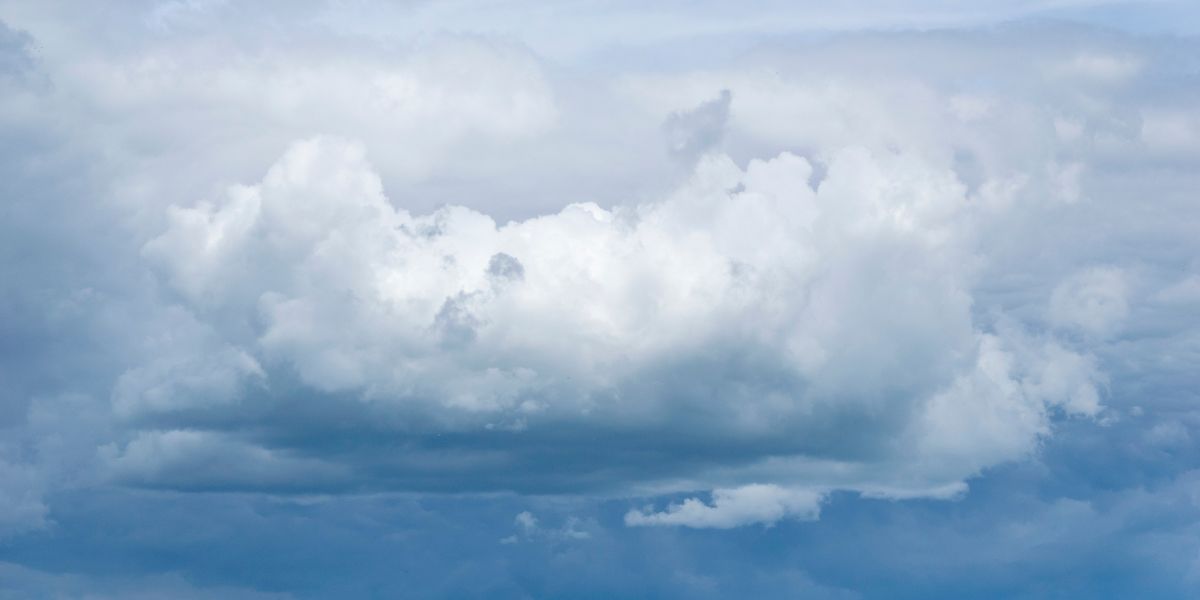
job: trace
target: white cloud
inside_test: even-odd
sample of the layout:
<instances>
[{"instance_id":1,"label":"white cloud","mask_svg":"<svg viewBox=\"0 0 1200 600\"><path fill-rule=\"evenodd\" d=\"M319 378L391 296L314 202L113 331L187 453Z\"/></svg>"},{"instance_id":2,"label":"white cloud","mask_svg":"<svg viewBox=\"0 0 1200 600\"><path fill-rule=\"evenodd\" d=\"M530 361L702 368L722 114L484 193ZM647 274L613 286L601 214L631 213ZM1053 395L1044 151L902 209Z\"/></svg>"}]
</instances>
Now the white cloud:
<instances>
[{"instance_id":1,"label":"white cloud","mask_svg":"<svg viewBox=\"0 0 1200 600\"><path fill-rule=\"evenodd\" d=\"M977 472L986 467L1023 456L1034 450L1040 437L1049 434L1050 423L1049 408L1058 407L1074 415L1095 416L1100 411L1098 384L1102 377L1088 358L1066 350L1054 342L1036 342L1010 332L1006 340L988 334L982 337L975 367L970 373L962 375L949 387L932 398L916 428L919 461L930 461L925 467L929 472Z\"/></svg>"},{"instance_id":2,"label":"white cloud","mask_svg":"<svg viewBox=\"0 0 1200 600\"><path fill-rule=\"evenodd\" d=\"M558 541L578 541L590 539L591 534L582 520L571 515L565 519L562 526L557 528L547 528L539 524L538 518L528 511L522 511L515 516L514 522L517 532L500 540L501 544L514 544L524 541L540 540L553 542Z\"/></svg>"},{"instance_id":3,"label":"white cloud","mask_svg":"<svg viewBox=\"0 0 1200 600\"><path fill-rule=\"evenodd\" d=\"M778 486L757 484L728 489L713 489L711 505L696 498L689 498L680 503L670 505L665 511L659 512L634 510L627 513L624 519L626 524L632 526L678 526L725 529L753 524L772 525L783 519L813 520L818 517L823 494L814 491L782 488Z\"/></svg>"},{"instance_id":4,"label":"white cloud","mask_svg":"<svg viewBox=\"0 0 1200 600\"><path fill-rule=\"evenodd\" d=\"M832 153L823 181L813 190L809 161L787 153L740 168L722 154L705 157L688 183L662 201L608 210L591 204L572 205L555 214L499 225L481 213L454 206L420 217L391 205L359 145L332 137L296 143L257 185L232 187L222 204L172 209L171 225L142 252L203 318L228 336L253 336L254 365L292 369L305 384L324 393L358 393L384 412L433 416L438 430L505 429L536 437L563 425L610 430L671 427L681 411L705 415L696 423L719 440L761 435L764 440L814 435L805 453L819 459L837 456L840 441L819 430L828 419L857 419L891 451L865 459L858 477L837 481L846 489L940 490L993 464L1025 456L1048 431L1048 407L1091 416L1099 410L1098 374L1087 358L1047 341L1036 352L1004 348L1019 343L979 332L970 313L974 230L980 218L954 174L909 154L850 147ZM764 357L761 362L721 373L710 370L728 360L712 349ZM895 477L876 468L908 460ZM666 373L686 378L665 386L658 383Z\"/></svg>"}]
</instances>

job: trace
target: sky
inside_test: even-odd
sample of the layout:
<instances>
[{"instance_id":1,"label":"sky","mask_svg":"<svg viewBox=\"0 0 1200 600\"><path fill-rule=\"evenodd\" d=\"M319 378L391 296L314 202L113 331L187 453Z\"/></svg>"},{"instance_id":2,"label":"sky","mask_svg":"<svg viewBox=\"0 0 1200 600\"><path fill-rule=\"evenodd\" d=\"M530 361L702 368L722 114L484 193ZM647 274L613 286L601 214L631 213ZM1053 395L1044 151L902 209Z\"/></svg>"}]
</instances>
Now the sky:
<instances>
[{"instance_id":1,"label":"sky","mask_svg":"<svg viewBox=\"0 0 1200 600\"><path fill-rule=\"evenodd\" d=\"M1200 588L1200 9L1192 2L889 0L769 2L284 1L140 0L119 3L0 1L0 598L833 598L1194 598Z\"/></svg>"}]
</instances>

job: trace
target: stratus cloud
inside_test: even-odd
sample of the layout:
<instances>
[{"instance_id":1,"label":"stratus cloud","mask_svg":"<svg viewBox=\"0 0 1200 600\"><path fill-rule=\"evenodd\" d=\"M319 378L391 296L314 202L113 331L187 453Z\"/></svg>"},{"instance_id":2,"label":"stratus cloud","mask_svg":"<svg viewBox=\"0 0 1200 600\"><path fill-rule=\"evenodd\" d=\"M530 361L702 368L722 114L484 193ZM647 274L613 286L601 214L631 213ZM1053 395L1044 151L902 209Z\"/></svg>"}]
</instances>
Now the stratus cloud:
<instances>
[{"instance_id":1,"label":"stratus cloud","mask_svg":"<svg viewBox=\"0 0 1200 600\"><path fill-rule=\"evenodd\" d=\"M145 245L143 254L200 320L226 341L197 349L198 358L136 369L123 378L119 405L130 417L172 410L160 397L157 374L207 387L184 406L219 413L229 402L221 393L247 389L228 378L263 379L259 396L293 373L303 387L333 403L359 397L341 410L374 413L400 436L509 432L508 447L466 437L447 468L412 479L412 463L340 454L343 467L381 469L400 487L430 485L430 478L487 480L489 486L519 490L537 480L588 481L623 458L554 434L560 429L587 431L594 439L633 442L628 451L666 458L657 466L629 468L605 485L625 490L642 482L660 489L719 488L711 507L692 501L663 513L635 513L629 523L723 526L815 515L816 496L802 489L890 490L893 495L937 494L983 468L1025 455L1048 430L1051 409L1092 416L1100 409L1090 360L1045 339L977 329L971 315L973 232L980 217L955 174L903 153L847 148L834 152L819 188L811 187L809 161L787 153L740 168L721 154L704 157L690 182L663 201L609 210L592 204L574 204L554 214L498 226L486 215L457 206L418 217L391 205L361 146L332 137L296 143L257 186L234 186L219 202L171 208L169 229ZM141 484L204 486L202 481L183 482L142 446L169 442L174 464L193 446L209 452L222 438L176 433L139 439L112 453L117 466L137 455ZM760 466L781 454L824 462L823 468L773 470ZM545 453L574 456L571 475L555 468ZM302 470L284 469L285 486L304 487ZM274 445L296 437L283 430L257 442ZM703 447L713 443L737 449L725 457ZM241 456L253 437L241 436L235 454ZM289 455L316 452L301 445L286 451ZM207 375L182 377L189 364ZM836 424L856 424L850 436Z\"/></svg>"}]
</instances>

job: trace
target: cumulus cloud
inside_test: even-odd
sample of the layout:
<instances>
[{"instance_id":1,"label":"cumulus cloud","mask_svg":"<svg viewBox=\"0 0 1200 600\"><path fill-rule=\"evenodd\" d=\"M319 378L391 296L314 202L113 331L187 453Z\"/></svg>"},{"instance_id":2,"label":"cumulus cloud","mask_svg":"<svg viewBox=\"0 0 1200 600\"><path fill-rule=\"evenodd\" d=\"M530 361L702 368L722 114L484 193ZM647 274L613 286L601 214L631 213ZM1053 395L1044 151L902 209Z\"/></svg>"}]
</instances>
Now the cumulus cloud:
<instances>
[{"instance_id":1,"label":"cumulus cloud","mask_svg":"<svg viewBox=\"0 0 1200 600\"><path fill-rule=\"evenodd\" d=\"M562 526L557 528L547 528L541 525L537 517L529 511L522 511L515 516L514 522L517 532L500 540L501 544L514 544L526 541L534 541L538 540L554 542L563 541L577 541L588 540L591 536L585 525L578 517L570 516L566 518Z\"/></svg>"},{"instance_id":2,"label":"cumulus cloud","mask_svg":"<svg viewBox=\"0 0 1200 600\"><path fill-rule=\"evenodd\" d=\"M988 335L983 337L974 370L956 379L952 386L934 396L922 418L920 443L928 455L940 461L959 462L958 468L974 471L1032 451L1039 436L1049 434L1050 420L1047 411L1058 408L1075 415L1096 416L1100 410L1098 386L1103 377L1088 358L1067 350L1053 341L1029 342L1016 334L1017 348L1006 348L1000 338Z\"/></svg>"},{"instance_id":3,"label":"cumulus cloud","mask_svg":"<svg viewBox=\"0 0 1200 600\"><path fill-rule=\"evenodd\" d=\"M258 184L233 186L219 203L171 208L168 229L145 245L142 253L203 322L232 343L198 350L209 358L169 363L199 370L195 377L171 376L172 385L203 386L215 411L257 378L267 389L289 374L345 411L383 414L397 435L509 431L520 450L462 445L460 469L441 472L447 486L497 459L519 466L512 476L496 475L485 485L519 489L544 478L572 487L537 448L563 427L614 440L643 431L689 429L711 441L742 447L731 457L709 456L689 432L638 438L638 452L663 452L667 443L693 448L659 469L627 474L634 481L677 489L735 482L749 476L738 468L780 455L846 463L838 478L803 469L768 478L807 479L809 484L903 495L935 494L990 465L1025 456L1048 431L1051 407L1090 417L1099 411L1098 373L1087 358L1045 339L1025 349L1018 333L983 333L971 315L975 228L984 219L953 172L911 154L847 147L830 154L822 183L812 188L810 161L789 153L741 167L719 153L702 159L688 182L660 201L608 209L592 204L574 204L557 213L500 225L481 212L453 206L420 217L390 203L361 145L336 138L315 138L295 144ZM644 522L714 524L772 520L802 511L787 493L768 507L745 503L772 486L719 494L713 508L694 502ZM561 439L551 451L577 454L576 474L585 480L610 467L611 457ZM150 365L126 373L124 386L131 388L164 368ZM143 382L142 402L158 411L173 410ZM303 470L281 469L277 476L294 487L307 485ZM170 464L143 473L145 483L172 480ZM394 462L385 468L404 481L412 467ZM857 423L852 440L837 432L833 423ZM138 438L123 452L138 457L149 438ZM345 393L362 398L358 408L336 399ZM341 456L352 471L363 457Z\"/></svg>"},{"instance_id":4,"label":"cumulus cloud","mask_svg":"<svg viewBox=\"0 0 1200 600\"><path fill-rule=\"evenodd\" d=\"M759 484L730 489L713 489L711 505L696 498L689 498L680 503L671 505L661 512L649 510L628 512L624 518L626 524L632 526L665 526L676 525L697 528L713 528L724 529L751 524L773 525L782 519L810 520L818 517L823 495L816 491L788 489L773 485L763 485Z\"/></svg>"},{"instance_id":5,"label":"cumulus cloud","mask_svg":"<svg viewBox=\"0 0 1200 600\"><path fill-rule=\"evenodd\" d=\"M120 417L134 419L162 413L170 413L204 408L211 405L235 402L257 382L261 385L265 373L255 358L246 353L216 339L214 333L188 313L180 310L168 310L159 324L163 329L147 344L152 347L153 358L145 364L128 370L119 377L113 389L112 400L113 411Z\"/></svg>"}]
</instances>

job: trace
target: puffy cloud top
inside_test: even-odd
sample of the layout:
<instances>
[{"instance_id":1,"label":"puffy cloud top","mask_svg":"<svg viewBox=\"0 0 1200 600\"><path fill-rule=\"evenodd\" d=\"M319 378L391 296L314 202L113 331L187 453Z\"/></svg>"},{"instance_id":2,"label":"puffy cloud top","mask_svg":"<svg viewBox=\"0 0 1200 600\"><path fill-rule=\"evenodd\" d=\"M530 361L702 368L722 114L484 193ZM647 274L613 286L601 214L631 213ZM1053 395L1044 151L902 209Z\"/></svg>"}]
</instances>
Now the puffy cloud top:
<instances>
[{"instance_id":1,"label":"puffy cloud top","mask_svg":"<svg viewBox=\"0 0 1200 600\"><path fill-rule=\"evenodd\" d=\"M710 509L691 501L660 515L633 513L632 524L709 523L719 526L816 512L815 497L832 488L893 495L941 495L984 467L1024 456L1048 430L1051 410L1094 416L1100 408L1092 361L1053 342L1012 331L983 332L972 317L974 231L989 213L978 208L954 173L909 154L848 147L834 151L816 188L809 160L787 153L740 167L723 154L707 154L684 185L660 201L606 209L585 202L555 213L500 225L481 212L453 206L419 217L389 202L360 145L333 137L297 142L256 185L231 187L218 202L171 208L168 228L141 251L208 330L182 357L163 357L123 375L117 404L129 417L174 415L179 426L264 404L283 411L297 393L378 422L369 449L311 456L299 423L263 423L271 432L235 442L263 445L246 463L275 464L278 451L321 462L320 468L272 470L286 487L350 485L420 488L671 490L746 485L717 495ZM180 453L223 443L217 437L155 429L115 451L111 459L122 477L164 486L188 477L191 486L237 487L238 471L198 472ZM416 452L380 461L379 450L397 439ZM144 452L147 443L171 452Z\"/></svg>"}]
</instances>

